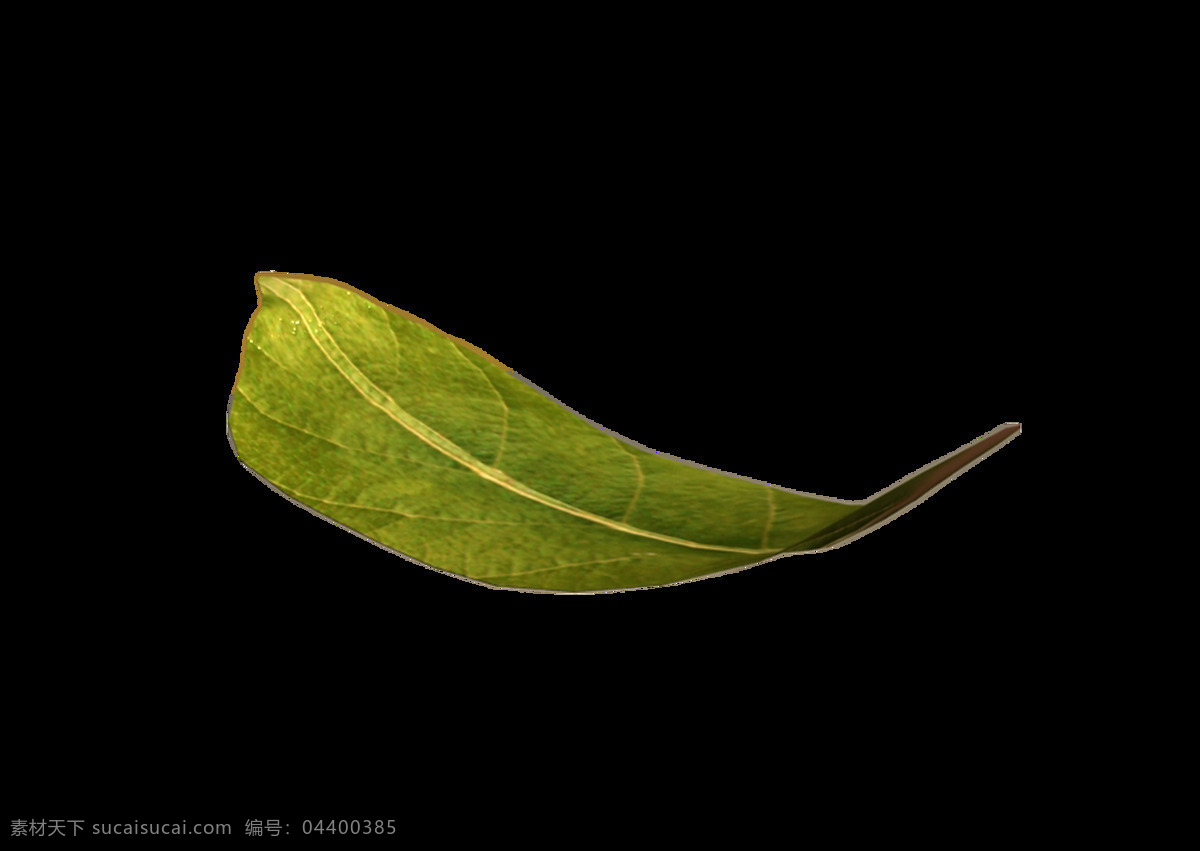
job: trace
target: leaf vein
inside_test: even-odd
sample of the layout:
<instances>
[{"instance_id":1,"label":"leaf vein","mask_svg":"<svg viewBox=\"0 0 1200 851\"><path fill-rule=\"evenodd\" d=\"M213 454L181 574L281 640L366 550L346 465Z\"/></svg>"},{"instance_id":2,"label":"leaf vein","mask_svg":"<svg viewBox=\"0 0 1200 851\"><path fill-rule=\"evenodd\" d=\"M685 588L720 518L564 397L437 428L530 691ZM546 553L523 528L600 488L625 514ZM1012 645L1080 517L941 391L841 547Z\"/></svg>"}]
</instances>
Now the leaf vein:
<instances>
[{"instance_id":1,"label":"leaf vein","mask_svg":"<svg viewBox=\"0 0 1200 851\"><path fill-rule=\"evenodd\" d=\"M280 487L303 500L309 500L335 506L393 514L412 519L425 519L438 521L493 525L504 525L527 526L534 525L567 526L571 524L530 521L496 521L414 514L398 510L361 504L341 502L318 497L303 493L281 483Z\"/></svg>"},{"instance_id":2,"label":"leaf vein","mask_svg":"<svg viewBox=\"0 0 1200 851\"><path fill-rule=\"evenodd\" d=\"M640 462L635 454L614 437L613 440L622 450L626 452L634 463L637 476L637 484L633 495L622 518L622 522L627 522L633 511L643 490L645 480L643 471Z\"/></svg>"},{"instance_id":3,"label":"leaf vein","mask_svg":"<svg viewBox=\"0 0 1200 851\"><path fill-rule=\"evenodd\" d=\"M479 373L491 389L502 407L503 416L498 448L493 461L493 465L499 464L505 447L508 429L510 409L499 390L484 371L476 364L469 360L456 343L449 341L455 351L465 362Z\"/></svg>"},{"instance_id":4,"label":"leaf vein","mask_svg":"<svg viewBox=\"0 0 1200 851\"><path fill-rule=\"evenodd\" d=\"M410 464L422 466L457 474L462 474L468 472L460 468L436 465L386 453L382 453L362 448L347 446L322 435L297 426L277 418L269 414L250 398L243 388L238 386L237 390L253 410L265 418L285 427L308 435L337 447L353 452L360 452Z\"/></svg>"},{"instance_id":5,"label":"leaf vein","mask_svg":"<svg viewBox=\"0 0 1200 851\"><path fill-rule=\"evenodd\" d=\"M502 574L492 574L476 577L480 579L499 578L506 578L569 568L589 565L631 560L642 556L634 555L636 556L630 556L557 565L526 571Z\"/></svg>"},{"instance_id":6,"label":"leaf vein","mask_svg":"<svg viewBox=\"0 0 1200 851\"><path fill-rule=\"evenodd\" d=\"M774 490L767 488L768 511L765 526L763 530L760 547L768 547L768 537L775 515Z\"/></svg>"}]
</instances>

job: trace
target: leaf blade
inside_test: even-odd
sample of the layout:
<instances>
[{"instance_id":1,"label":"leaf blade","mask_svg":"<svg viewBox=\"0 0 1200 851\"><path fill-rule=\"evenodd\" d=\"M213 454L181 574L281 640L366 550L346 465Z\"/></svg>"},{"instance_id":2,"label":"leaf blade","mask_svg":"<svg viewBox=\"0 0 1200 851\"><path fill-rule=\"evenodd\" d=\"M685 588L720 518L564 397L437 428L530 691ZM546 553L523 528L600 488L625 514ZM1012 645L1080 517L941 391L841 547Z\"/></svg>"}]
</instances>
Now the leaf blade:
<instances>
[{"instance_id":1,"label":"leaf blade","mask_svg":"<svg viewBox=\"0 0 1200 851\"><path fill-rule=\"evenodd\" d=\"M576 415L477 348L343 283L313 277L262 273L255 278L260 302L249 324L229 412L231 442L240 460L275 489L314 513L418 562L496 587L585 592L671 584L760 563L825 533L841 532L838 523L860 512L863 504L803 494L683 462L642 448Z\"/></svg>"}]
</instances>

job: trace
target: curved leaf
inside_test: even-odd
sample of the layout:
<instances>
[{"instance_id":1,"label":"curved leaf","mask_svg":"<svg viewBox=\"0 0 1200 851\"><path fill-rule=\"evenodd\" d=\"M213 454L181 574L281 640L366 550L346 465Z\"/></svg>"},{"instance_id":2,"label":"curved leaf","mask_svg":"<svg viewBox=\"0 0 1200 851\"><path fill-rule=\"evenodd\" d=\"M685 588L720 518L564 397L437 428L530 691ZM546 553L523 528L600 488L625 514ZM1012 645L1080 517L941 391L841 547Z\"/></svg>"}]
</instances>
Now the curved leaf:
<instances>
[{"instance_id":1,"label":"curved leaf","mask_svg":"<svg viewBox=\"0 0 1200 851\"><path fill-rule=\"evenodd\" d=\"M309 276L260 273L255 279L259 302L248 327L229 411L229 435L240 461L275 489L315 513L419 563L492 586L563 592L589 592L650 587L715 575L789 554L830 549L871 531L913 505L1020 432L1019 424L1004 425L867 500L854 502L802 494L663 456L596 426L551 399L479 349L343 283Z\"/></svg>"}]
</instances>

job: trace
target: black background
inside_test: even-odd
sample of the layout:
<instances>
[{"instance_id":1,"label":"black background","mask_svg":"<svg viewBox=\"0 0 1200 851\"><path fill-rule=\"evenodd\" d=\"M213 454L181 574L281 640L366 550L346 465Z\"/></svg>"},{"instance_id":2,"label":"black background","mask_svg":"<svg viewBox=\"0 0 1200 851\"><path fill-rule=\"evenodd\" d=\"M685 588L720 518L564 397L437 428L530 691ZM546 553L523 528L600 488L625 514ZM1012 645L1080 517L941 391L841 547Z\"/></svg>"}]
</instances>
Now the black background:
<instances>
[{"instance_id":1,"label":"black background","mask_svg":"<svg viewBox=\"0 0 1200 851\"><path fill-rule=\"evenodd\" d=\"M669 588L582 597L490 590L416 566L318 520L266 488L240 466L227 442L225 412L260 269L320 275L349 283L482 348L579 413L653 449L790 488L859 500L1004 422L1028 420L1030 291L1047 283L1021 163L1001 141L985 148L956 120L957 143L836 123L814 137L696 127L677 134L506 145L477 135L429 137L356 170L354 141L310 137L302 151L285 157L275 133L249 133L233 179L198 187L138 233L107 297L104 360L77 371L121 376L119 395L105 382L95 408L108 414L77 462L92 506L86 520L56 531L57 556L16 579L14 598L55 600L49 611L25 607L13 614L32 682L20 699L19 745L31 817L220 820L332 818L419 818L437 804L500 810L567 806L561 777L621 775L615 807L657 799L659 773L670 771L671 798L703 802L714 786L746 788L740 760L819 761L826 789L863 781L899 785L931 760L948 776L996 761L1019 742L1021 709L1005 685L1020 679L1044 573L1023 530L1028 436L1021 437L904 516L846 547ZM530 769L539 781L516 792L511 776ZM51 801L88 802L56 815ZM759 803L796 791L776 785ZM135 797L115 779L134 775ZM713 762L735 766L714 779Z\"/></svg>"}]
</instances>

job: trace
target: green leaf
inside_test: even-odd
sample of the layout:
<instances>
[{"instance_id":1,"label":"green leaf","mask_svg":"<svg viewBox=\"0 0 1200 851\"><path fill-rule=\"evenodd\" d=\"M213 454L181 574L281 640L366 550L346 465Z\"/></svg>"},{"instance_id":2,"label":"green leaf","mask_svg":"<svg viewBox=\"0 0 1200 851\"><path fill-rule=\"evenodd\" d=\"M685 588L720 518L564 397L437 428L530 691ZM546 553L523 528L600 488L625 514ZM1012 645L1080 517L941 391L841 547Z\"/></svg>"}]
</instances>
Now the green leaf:
<instances>
[{"instance_id":1,"label":"green leaf","mask_svg":"<svg viewBox=\"0 0 1200 851\"><path fill-rule=\"evenodd\" d=\"M230 438L239 459L273 488L315 513L419 563L494 587L565 592L590 592L651 587L716 575L789 554L831 549L872 530L911 507L1020 432L1019 424L1005 424L866 501L847 501L803 494L666 457L598 427L547 397L486 353L348 285L312 276L260 273L255 280L260 302L248 326L229 411Z\"/></svg>"}]
</instances>

